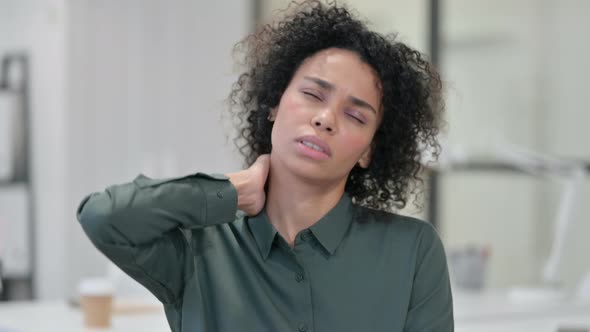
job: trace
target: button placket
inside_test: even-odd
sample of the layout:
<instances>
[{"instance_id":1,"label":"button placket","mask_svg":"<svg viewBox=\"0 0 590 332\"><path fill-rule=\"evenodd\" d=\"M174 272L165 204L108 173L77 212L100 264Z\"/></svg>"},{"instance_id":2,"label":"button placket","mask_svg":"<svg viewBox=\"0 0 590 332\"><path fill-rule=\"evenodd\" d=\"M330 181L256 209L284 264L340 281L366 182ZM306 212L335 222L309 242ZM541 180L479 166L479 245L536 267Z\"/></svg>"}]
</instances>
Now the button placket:
<instances>
[{"instance_id":1,"label":"button placket","mask_svg":"<svg viewBox=\"0 0 590 332\"><path fill-rule=\"evenodd\" d=\"M309 244L304 245L294 248L293 252L293 257L297 263L298 269L294 271L295 273L295 280L300 286L301 305L304 309L300 317L298 317L299 324L294 327L295 331L304 332L312 332L313 320L312 308L313 304L311 300L311 285L309 281L308 270L307 272L305 261L310 252L309 250L305 249ZM302 240L304 233L299 236L299 240Z\"/></svg>"}]
</instances>

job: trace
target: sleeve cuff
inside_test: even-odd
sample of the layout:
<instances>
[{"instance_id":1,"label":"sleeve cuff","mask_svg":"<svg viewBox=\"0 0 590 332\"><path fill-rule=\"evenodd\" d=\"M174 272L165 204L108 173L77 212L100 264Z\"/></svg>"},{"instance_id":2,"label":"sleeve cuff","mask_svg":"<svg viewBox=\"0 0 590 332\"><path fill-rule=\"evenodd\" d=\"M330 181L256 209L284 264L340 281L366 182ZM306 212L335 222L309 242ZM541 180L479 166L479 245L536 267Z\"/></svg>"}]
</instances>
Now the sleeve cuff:
<instances>
[{"instance_id":1,"label":"sleeve cuff","mask_svg":"<svg viewBox=\"0 0 590 332\"><path fill-rule=\"evenodd\" d=\"M203 222L208 225L232 222L236 219L237 205L237 191L227 176L220 174L212 174L198 173L194 175L199 179L199 184L201 187L205 196L206 202L206 207Z\"/></svg>"}]
</instances>

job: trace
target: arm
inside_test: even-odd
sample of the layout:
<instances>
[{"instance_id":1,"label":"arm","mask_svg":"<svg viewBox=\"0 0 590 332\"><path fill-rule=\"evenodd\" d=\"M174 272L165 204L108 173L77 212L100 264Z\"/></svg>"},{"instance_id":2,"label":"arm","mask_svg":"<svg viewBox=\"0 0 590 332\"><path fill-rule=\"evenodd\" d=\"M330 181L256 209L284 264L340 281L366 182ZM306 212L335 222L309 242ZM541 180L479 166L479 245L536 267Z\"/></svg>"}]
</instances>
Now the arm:
<instances>
[{"instance_id":1,"label":"arm","mask_svg":"<svg viewBox=\"0 0 590 332\"><path fill-rule=\"evenodd\" d=\"M192 259L188 245L180 228L191 228L234 221L237 204L237 193L235 187L223 176L209 176L202 173L190 176L164 180L153 180L141 175L130 183L108 187L104 192L91 194L85 198L79 206L77 216L83 229L95 246L112 261L128 274L146 287L164 303L171 303L176 301L182 293L185 281L192 274Z\"/></svg>"},{"instance_id":2,"label":"arm","mask_svg":"<svg viewBox=\"0 0 590 332\"><path fill-rule=\"evenodd\" d=\"M417 260L409 309L404 330L406 332L450 332L454 330L453 309L451 290L446 258L442 243L437 233L431 225L425 223L419 237Z\"/></svg>"},{"instance_id":3,"label":"arm","mask_svg":"<svg viewBox=\"0 0 590 332\"><path fill-rule=\"evenodd\" d=\"M91 194L84 199L79 206L77 216L83 229L95 246L124 271L147 288L165 304L174 303L181 298L186 280L192 276L193 266L192 254L181 230L230 222L234 220L237 207L250 215L256 214L263 208L265 199L264 186L268 174L269 162L268 155L262 155L249 169L222 176L212 176L200 173L184 177L164 180L155 180L142 176L137 177L133 182L109 187L104 192Z\"/></svg>"}]
</instances>

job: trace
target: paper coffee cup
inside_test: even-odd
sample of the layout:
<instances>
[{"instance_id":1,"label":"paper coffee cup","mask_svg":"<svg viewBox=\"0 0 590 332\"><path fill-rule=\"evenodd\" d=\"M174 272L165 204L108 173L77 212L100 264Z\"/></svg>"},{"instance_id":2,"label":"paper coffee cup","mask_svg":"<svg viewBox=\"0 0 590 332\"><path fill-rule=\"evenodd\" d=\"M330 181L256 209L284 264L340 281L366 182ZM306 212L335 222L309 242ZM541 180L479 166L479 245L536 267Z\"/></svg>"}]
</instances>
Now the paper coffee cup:
<instances>
[{"instance_id":1,"label":"paper coffee cup","mask_svg":"<svg viewBox=\"0 0 590 332\"><path fill-rule=\"evenodd\" d=\"M97 328L107 328L111 326L112 306L114 289L112 284L108 279L100 278L89 278L81 281L78 288L80 298L80 302L84 318L84 324L86 327Z\"/></svg>"}]
</instances>

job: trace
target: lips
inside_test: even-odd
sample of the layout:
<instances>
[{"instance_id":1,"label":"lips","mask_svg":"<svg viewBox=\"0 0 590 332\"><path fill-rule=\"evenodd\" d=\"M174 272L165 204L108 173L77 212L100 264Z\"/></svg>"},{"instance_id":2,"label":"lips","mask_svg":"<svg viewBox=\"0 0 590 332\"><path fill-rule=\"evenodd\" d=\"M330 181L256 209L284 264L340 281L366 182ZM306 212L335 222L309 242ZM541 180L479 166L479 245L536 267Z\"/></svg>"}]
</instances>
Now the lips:
<instances>
[{"instance_id":1,"label":"lips","mask_svg":"<svg viewBox=\"0 0 590 332\"><path fill-rule=\"evenodd\" d=\"M296 141L300 143L308 143L320 148L322 152L329 156L331 156L331 151L328 145L322 140L319 137L311 135L305 135L307 136L302 136L297 138Z\"/></svg>"}]
</instances>

